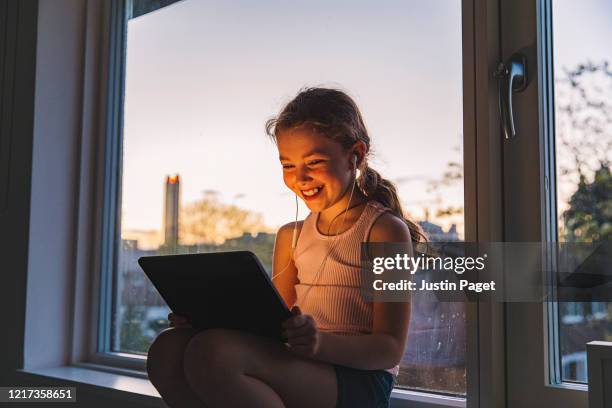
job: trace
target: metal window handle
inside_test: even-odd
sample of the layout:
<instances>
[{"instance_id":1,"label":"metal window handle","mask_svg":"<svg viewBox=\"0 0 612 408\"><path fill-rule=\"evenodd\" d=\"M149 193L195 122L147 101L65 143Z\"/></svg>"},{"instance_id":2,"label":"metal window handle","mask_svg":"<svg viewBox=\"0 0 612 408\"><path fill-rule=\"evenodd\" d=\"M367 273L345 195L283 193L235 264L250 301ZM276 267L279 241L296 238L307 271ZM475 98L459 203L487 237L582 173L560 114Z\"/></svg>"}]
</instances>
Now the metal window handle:
<instances>
[{"instance_id":1,"label":"metal window handle","mask_svg":"<svg viewBox=\"0 0 612 408\"><path fill-rule=\"evenodd\" d=\"M499 107L505 138L510 139L516 135L516 131L514 119L512 96L513 92L521 92L526 88L528 83L527 72L527 63L526 58L523 54L515 53L504 63L500 63L494 75L498 80L499 90Z\"/></svg>"}]
</instances>

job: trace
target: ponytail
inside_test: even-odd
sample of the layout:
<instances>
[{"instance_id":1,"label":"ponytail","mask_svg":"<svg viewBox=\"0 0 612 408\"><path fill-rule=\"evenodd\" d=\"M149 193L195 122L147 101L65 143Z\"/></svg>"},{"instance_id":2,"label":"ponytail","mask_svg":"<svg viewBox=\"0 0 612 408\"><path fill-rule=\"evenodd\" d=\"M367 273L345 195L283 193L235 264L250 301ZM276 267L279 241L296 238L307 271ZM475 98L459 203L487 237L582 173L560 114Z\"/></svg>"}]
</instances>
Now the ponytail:
<instances>
[{"instance_id":1,"label":"ponytail","mask_svg":"<svg viewBox=\"0 0 612 408\"><path fill-rule=\"evenodd\" d=\"M395 185L390 181L383 178L377 171L365 164L365 169L362 173L357 182L359 189L369 198L379 202L386 207L390 209L392 213L402 219L409 228L411 239L414 243L426 242L427 238L421 227L406 217L405 217Z\"/></svg>"}]
</instances>

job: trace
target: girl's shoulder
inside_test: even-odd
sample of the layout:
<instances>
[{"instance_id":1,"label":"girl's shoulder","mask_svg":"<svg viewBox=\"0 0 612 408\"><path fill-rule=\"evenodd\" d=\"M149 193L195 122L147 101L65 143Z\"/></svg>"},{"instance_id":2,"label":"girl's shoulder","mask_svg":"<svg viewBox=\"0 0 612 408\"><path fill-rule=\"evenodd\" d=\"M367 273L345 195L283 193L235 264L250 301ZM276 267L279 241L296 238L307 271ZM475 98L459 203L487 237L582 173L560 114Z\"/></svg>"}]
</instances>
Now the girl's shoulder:
<instances>
[{"instance_id":1,"label":"girl's shoulder","mask_svg":"<svg viewBox=\"0 0 612 408\"><path fill-rule=\"evenodd\" d=\"M295 227L297 230L298 235L299 234L303 226L304 220L298 220L297 223L293 221L288 223L281 226L277 232L277 235L281 236L288 235L292 235Z\"/></svg>"},{"instance_id":2,"label":"girl's shoulder","mask_svg":"<svg viewBox=\"0 0 612 408\"><path fill-rule=\"evenodd\" d=\"M405 221L395 214L389 211L383 211L380 215L376 217L369 232L368 242L410 242L411 240L410 231ZM382 204L378 204L383 208Z\"/></svg>"},{"instance_id":3,"label":"girl's shoulder","mask_svg":"<svg viewBox=\"0 0 612 408\"><path fill-rule=\"evenodd\" d=\"M292 249L294 246L294 239L297 243L297 240L301 232L303 224L303 221L298 221L297 223L293 222L288 223L283 225L278 229L275 240L274 250L275 258L277 254L284 253L291 254L292 257ZM295 239L294 236L294 229L295 231Z\"/></svg>"}]
</instances>

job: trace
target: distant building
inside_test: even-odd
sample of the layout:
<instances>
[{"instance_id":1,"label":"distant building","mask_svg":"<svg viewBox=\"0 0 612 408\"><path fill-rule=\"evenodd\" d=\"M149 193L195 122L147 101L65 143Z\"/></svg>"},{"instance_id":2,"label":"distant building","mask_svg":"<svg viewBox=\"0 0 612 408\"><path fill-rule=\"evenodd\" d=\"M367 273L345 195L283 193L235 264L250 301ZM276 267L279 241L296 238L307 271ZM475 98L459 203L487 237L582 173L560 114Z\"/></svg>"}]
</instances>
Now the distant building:
<instances>
[{"instance_id":1,"label":"distant building","mask_svg":"<svg viewBox=\"0 0 612 408\"><path fill-rule=\"evenodd\" d=\"M452 224L448 231L446 232L438 225L426 220L422 221L417 222L421 227L430 241L435 242L452 242L460 240L457 230L456 225Z\"/></svg>"},{"instance_id":2,"label":"distant building","mask_svg":"<svg viewBox=\"0 0 612 408\"><path fill-rule=\"evenodd\" d=\"M161 235L159 230L122 230L122 240L125 244L126 241L133 241L132 245L134 246L134 249L142 249L147 250L158 249L163 242L163 237Z\"/></svg>"},{"instance_id":3,"label":"distant building","mask_svg":"<svg viewBox=\"0 0 612 408\"><path fill-rule=\"evenodd\" d=\"M171 247L175 247L178 245L179 223L180 190L180 183L179 174L172 176L166 176L165 189L164 214L163 221L164 241L164 245Z\"/></svg>"}]
</instances>

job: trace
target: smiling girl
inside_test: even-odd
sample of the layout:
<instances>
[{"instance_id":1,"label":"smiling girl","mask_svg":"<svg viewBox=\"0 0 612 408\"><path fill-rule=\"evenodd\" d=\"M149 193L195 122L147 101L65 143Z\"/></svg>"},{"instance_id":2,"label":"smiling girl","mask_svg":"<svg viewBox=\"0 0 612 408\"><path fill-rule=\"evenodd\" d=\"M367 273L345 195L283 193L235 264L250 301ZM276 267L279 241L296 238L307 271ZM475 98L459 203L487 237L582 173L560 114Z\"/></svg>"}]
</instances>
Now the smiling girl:
<instances>
[{"instance_id":1,"label":"smiling girl","mask_svg":"<svg viewBox=\"0 0 612 408\"><path fill-rule=\"evenodd\" d=\"M287 344L235 331L216 329L197 333L180 317L171 314L172 328L161 333L150 348L147 366L150 378L168 405L175 407L202 406L200 400L210 407L387 407L406 343L410 310L410 303L365 302L361 296L360 259L362 242L418 242L422 237L419 227L405 218L394 186L369 166L370 139L361 115L354 101L342 91L324 88L310 88L302 91L286 105L277 118L268 121L266 129L277 145L285 184L312 212L302 221L289 223L278 230L274 249L273 281L294 316L283 323Z\"/></svg>"}]
</instances>

